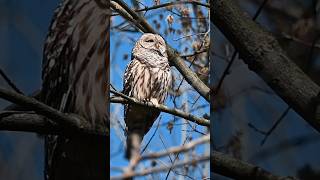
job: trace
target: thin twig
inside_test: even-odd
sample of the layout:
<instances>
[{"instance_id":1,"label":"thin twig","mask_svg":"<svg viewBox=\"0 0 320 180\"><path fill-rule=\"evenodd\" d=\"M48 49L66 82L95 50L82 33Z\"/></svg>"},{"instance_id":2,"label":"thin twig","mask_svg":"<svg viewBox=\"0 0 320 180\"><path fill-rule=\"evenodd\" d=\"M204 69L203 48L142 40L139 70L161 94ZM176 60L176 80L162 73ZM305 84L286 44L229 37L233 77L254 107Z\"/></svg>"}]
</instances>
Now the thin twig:
<instances>
[{"instance_id":1,"label":"thin twig","mask_svg":"<svg viewBox=\"0 0 320 180\"><path fill-rule=\"evenodd\" d=\"M156 128L154 132L145 146L140 153L141 154L143 154L146 149L150 143L151 141L154 137L159 127L160 123L160 122L162 118L160 117L157 124Z\"/></svg>"},{"instance_id":2,"label":"thin twig","mask_svg":"<svg viewBox=\"0 0 320 180\"><path fill-rule=\"evenodd\" d=\"M194 53L190 54L181 55L180 57L184 58L191 57L195 56L199 54L208 52L208 49L207 48L202 50L196 51Z\"/></svg>"},{"instance_id":3,"label":"thin twig","mask_svg":"<svg viewBox=\"0 0 320 180\"><path fill-rule=\"evenodd\" d=\"M252 124L250 123L248 123L248 126L257 132L263 135L264 135L264 137L260 144L262 146L263 146L268 138L280 123L288 113L291 108L292 107L287 107L286 109L276 121L273 125L268 131L264 131L257 128Z\"/></svg>"},{"instance_id":4,"label":"thin twig","mask_svg":"<svg viewBox=\"0 0 320 180\"><path fill-rule=\"evenodd\" d=\"M202 3L197 1L191 0L187 0L189 1L180 1L165 3L158 5L157 5L150 7L145 6L145 8L133 10L136 12L146 11L162 8L171 6L181 4L193 4L205 7L210 8L210 5L208 4ZM118 14L112 14L112 16L116 16L120 14Z\"/></svg>"},{"instance_id":5,"label":"thin twig","mask_svg":"<svg viewBox=\"0 0 320 180\"><path fill-rule=\"evenodd\" d=\"M20 94L25 94L13 83L12 79L11 81L10 79L0 67L0 74L11 88L15 90L16 92Z\"/></svg>"}]
</instances>

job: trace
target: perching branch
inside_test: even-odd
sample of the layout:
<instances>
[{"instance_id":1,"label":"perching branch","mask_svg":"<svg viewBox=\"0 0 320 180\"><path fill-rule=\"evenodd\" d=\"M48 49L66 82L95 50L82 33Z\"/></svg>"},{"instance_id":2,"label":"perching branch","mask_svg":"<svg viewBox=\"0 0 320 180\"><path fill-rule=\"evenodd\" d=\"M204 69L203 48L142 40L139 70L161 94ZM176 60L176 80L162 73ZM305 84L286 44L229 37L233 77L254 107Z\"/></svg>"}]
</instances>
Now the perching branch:
<instances>
[{"instance_id":1,"label":"perching branch","mask_svg":"<svg viewBox=\"0 0 320 180\"><path fill-rule=\"evenodd\" d=\"M153 108L158 110L164 112L177 116L181 117L185 119L193 122L203 126L210 126L210 122L208 119L197 117L193 115L182 111L177 109L171 109L161 104L153 104L150 102L142 102L136 99L125 95L116 91L112 90L109 91L114 94L123 98L124 99L115 98L111 98L110 102L117 103L132 103L138 105L144 106L148 108Z\"/></svg>"},{"instance_id":2,"label":"perching branch","mask_svg":"<svg viewBox=\"0 0 320 180\"><path fill-rule=\"evenodd\" d=\"M2 130L14 130L29 131L35 130L35 132L47 130L52 129L53 134L60 126L62 131L68 130L70 132L82 132L98 134L103 135L107 135L107 129L101 129L97 130L92 128L90 124L84 119L80 116L75 114L65 114L33 98L8 90L0 88L0 98L4 99L16 104L26 107L30 110L34 111L36 114L31 113L27 113L23 114L22 112L5 111L0 114L0 124L4 123L2 124L8 128L1 127ZM31 120L35 123L33 127ZM17 126L16 129L14 128L15 124ZM37 114L43 116L36 116Z\"/></svg>"},{"instance_id":3,"label":"perching branch","mask_svg":"<svg viewBox=\"0 0 320 180\"><path fill-rule=\"evenodd\" d=\"M187 82L205 99L209 102L210 98L210 90L207 85L205 85L191 69L185 64L183 60L180 56L178 52L173 49L168 43L167 46L167 51L170 64L171 64L177 68L179 72L183 75ZM143 17L140 16L134 11L125 3L121 0L115 0L111 1L111 7L124 17L126 19L134 24L141 30L146 33L148 32L151 33L158 34Z\"/></svg>"},{"instance_id":4,"label":"perching branch","mask_svg":"<svg viewBox=\"0 0 320 180\"><path fill-rule=\"evenodd\" d=\"M288 57L274 37L251 19L250 17L243 13L237 5L232 0L213 0L213 15L212 19L216 26L220 29L239 52L241 57L251 70L257 73L271 88L312 126L320 133L320 119L315 117L315 106L313 102L317 95L320 91L320 87L315 83L291 60Z\"/></svg>"}]
</instances>

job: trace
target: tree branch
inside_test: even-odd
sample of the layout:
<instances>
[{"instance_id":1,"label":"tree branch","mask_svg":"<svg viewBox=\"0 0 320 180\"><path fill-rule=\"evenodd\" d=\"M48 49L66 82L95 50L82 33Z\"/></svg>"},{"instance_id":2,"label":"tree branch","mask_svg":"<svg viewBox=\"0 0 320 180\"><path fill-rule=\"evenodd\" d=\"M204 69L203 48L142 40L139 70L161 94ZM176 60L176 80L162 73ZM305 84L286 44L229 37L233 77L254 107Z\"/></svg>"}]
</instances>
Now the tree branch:
<instances>
[{"instance_id":1,"label":"tree branch","mask_svg":"<svg viewBox=\"0 0 320 180\"><path fill-rule=\"evenodd\" d=\"M129 103L147 107L150 108L156 109L160 111L164 112L177 116L181 117L185 119L193 122L203 126L210 126L210 122L209 120L204 118L200 118L188 113L182 111L177 109L171 109L161 104L153 104L150 102L142 102L136 99L125 95L116 91L112 90L109 91L114 94L123 98L124 99L115 98L111 98L110 102L117 103Z\"/></svg>"},{"instance_id":2,"label":"tree branch","mask_svg":"<svg viewBox=\"0 0 320 180\"><path fill-rule=\"evenodd\" d=\"M215 24L233 44L240 53L241 58L247 63L249 68L255 72L286 102L310 124L318 131L320 132L320 119L315 117L315 108L312 101L320 91L320 87L316 84L298 67L290 60L271 33L267 32L260 26L250 19L247 15L243 13L237 5L230 0L213 0L213 15L212 19Z\"/></svg>"},{"instance_id":3,"label":"tree branch","mask_svg":"<svg viewBox=\"0 0 320 180\"><path fill-rule=\"evenodd\" d=\"M267 171L259 167L233 158L229 156L219 152L215 151L214 150L212 155L211 153L211 163L213 172L228 177L236 179L249 179L270 180L292 180L297 178L291 177L283 177L274 175Z\"/></svg>"},{"instance_id":4,"label":"tree branch","mask_svg":"<svg viewBox=\"0 0 320 180\"><path fill-rule=\"evenodd\" d=\"M168 43L167 46L167 51L169 60L171 64L175 66L178 70L184 77L189 84L205 99L209 102L210 100L210 90L197 76L184 62L177 51L175 51ZM125 3L121 0L113 0L113 3L111 0L111 7L119 13L119 14L124 15L123 17L129 21L132 22L140 29L144 32L147 33L147 32L151 33L158 34L149 24L144 18L140 16L135 12ZM117 4L122 8L117 7L116 3Z\"/></svg>"},{"instance_id":5,"label":"tree branch","mask_svg":"<svg viewBox=\"0 0 320 180\"><path fill-rule=\"evenodd\" d=\"M179 167L192 166L199 163L207 161L211 158L210 157L209 155L204 155L206 156L197 157L190 160L181 161L174 164L170 166L165 165L159 167L146 169L139 172L136 172L128 173L122 176L118 176L110 177L111 180L122 180L127 178L134 177L144 176L149 174L156 173L164 171L169 171L167 170L177 168Z\"/></svg>"},{"instance_id":6,"label":"tree branch","mask_svg":"<svg viewBox=\"0 0 320 180\"><path fill-rule=\"evenodd\" d=\"M38 117L34 114L25 114L23 115L20 113L15 114L9 111L5 111L0 114L0 123L4 123L8 128L7 130L14 130L14 126L15 122L17 126L17 130L27 131L31 131L32 129L37 130L37 127L41 129L41 128L48 127L47 130L51 124L53 129L57 127L53 124L58 124L62 128L61 131L67 130L71 132L83 132L95 134L106 135L107 133L107 129L92 129L91 125L84 119L80 116L75 114L65 114L51 107L44 104L33 98L28 97L24 95L13 92L12 91L0 88L0 98L4 99L22 106L34 111L38 114L50 119L53 123L48 123L48 120L46 120L42 117ZM36 124L31 128L31 123L32 119L30 118L35 118L34 121ZM13 117L18 118L13 120ZM20 121L25 120L25 123ZM24 126L27 129L23 129Z\"/></svg>"},{"instance_id":7,"label":"tree branch","mask_svg":"<svg viewBox=\"0 0 320 180\"><path fill-rule=\"evenodd\" d=\"M164 3L162 4L149 7L141 8L143 9L137 9L133 11L138 12L153 10L156 9L163 8L179 4L192 4L201 6L205 7L210 8L210 4L203 3L196 1L192 0L188 0L186 1L179 1ZM111 16L115 16L120 14L114 14Z\"/></svg>"},{"instance_id":8,"label":"tree branch","mask_svg":"<svg viewBox=\"0 0 320 180\"><path fill-rule=\"evenodd\" d=\"M32 111L3 111L1 112L0 113L0 130L17 131L34 132L42 134L66 134L70 133L70 130L63 128L56 123L47 119L46 117L37 114Z\"/></svg>"},{"instance_id":9,"label":"tree branch","mask_svg":"<svg viewBox=\"0 0 320 180\"><path fill-rule=\"evenodd\" d=\"M163 157L168 155L175 154L188 151L196 146L202 144L211 142L210 141L210 135L205 135L201 137L188 143L181 146L174 147L170 148L165 151L161 152L150 153L142 156L140 157L140 161L150 159L154 159Z\"/></svg>"}]
</instances>

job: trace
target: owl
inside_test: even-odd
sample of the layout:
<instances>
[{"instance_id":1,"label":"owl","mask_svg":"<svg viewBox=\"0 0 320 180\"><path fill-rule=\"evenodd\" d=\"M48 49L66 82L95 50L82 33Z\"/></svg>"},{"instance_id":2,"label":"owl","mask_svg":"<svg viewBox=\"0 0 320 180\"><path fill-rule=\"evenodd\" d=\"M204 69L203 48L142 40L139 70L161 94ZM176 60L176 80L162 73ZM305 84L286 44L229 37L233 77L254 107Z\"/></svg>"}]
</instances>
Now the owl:
<instances>
[{"instance_id":1,"label":"owl","mask_svg":"<svg viewBox=\"0 0 320 180\"><path fill-rule=\"evenodd\" d=\"M101 0L92 1L90 0L64 0L56 10L45 42L42 72L42 83L41 100L48 105L61 111L67 114L71 113L79 115L88 121L93 129L103 129L108 127L107 115L108 115L107 77L108 73L107 71L109 38L109 16L110 12L108 2ZM45 180L84 179L106 179L109 177L106 171L108 164L106 160L107 156L107 138L91 135L83 135L70 132L70 134L46 135L45 140Z\"/></svg>"},{"instance_id":2,"label":"owl","mask_svg":"<svg viewBox=\"0 0 320 180\"><path fill-rule=\"evenodd\" d=\"M168 60L168 57L166 49L166 44L164 40L160 35L145 32L135 44L132 53L131 61L126 68L124 76L124 88L123 93L131 97L133 97L141 101L147 101L156 104L163 104L166 98L169 87L171 83L171 72ZM127 145L126 158L131 160L131 156L139 156L140 150L140 145L144 135L147 133L160 113L160 111L148 109L144 107L128 104L124 107L124 119L126 124L127 136Z\"/></svg>"}]
</instances>

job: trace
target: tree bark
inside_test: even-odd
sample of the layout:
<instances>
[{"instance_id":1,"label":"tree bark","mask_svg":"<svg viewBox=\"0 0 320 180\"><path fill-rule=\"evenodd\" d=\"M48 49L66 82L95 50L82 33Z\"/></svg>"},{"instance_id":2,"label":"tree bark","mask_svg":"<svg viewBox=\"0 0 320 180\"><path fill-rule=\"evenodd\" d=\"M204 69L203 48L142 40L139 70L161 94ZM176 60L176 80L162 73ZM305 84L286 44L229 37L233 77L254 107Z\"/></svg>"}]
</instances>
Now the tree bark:
<instances>
[{"instance_id":1,"label":"tree bark","mask_svg":"<svg viewBox=\"0 0 320 180\"><path fill-rule=\"evenodd\" d=\"M230 178L239 179L249 179L270 180L293 180L297 178L293 177L287 177L279 176L272 174L269 172L259 167L233 158L229 156L219 152L215 151L213 151L210 157L210 159L212 167L212 171L221 175L223 175Z\"/></svg>"}]
</instances>

